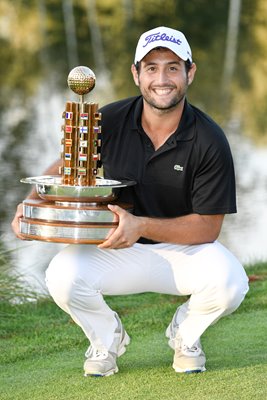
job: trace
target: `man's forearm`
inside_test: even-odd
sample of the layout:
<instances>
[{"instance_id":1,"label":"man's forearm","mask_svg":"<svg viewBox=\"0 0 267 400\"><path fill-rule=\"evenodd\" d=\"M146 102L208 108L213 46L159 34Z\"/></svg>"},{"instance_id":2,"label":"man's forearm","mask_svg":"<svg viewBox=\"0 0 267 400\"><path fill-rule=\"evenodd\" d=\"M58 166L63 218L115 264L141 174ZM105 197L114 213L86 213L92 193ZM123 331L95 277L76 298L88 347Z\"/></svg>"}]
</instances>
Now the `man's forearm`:
<instances>
[{"instance_id":1,"label":"man's forearm","mask_svg":"<svg viewBox=\"0 0 267 400\"><path fill-rule=\"evenodd\" d=\"M223 221L224 215L208 215L190 214L190 215L174 218L164 219L141 217L140 224L140 228L141 236L155 241L188 245L212 242L218 238Z\"/></svg>"}]
</instances>

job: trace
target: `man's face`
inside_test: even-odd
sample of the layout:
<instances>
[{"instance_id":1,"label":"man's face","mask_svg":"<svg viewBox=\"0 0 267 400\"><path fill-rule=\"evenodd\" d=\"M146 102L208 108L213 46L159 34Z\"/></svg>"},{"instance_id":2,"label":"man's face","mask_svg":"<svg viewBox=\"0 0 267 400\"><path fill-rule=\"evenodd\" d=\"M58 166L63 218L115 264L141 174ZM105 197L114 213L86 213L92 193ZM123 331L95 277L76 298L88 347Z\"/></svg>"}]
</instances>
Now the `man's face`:
<instances>
[{"instance_id":1,"label":"man's face","mask_svg":"<svg viewBox=\"0 0 267 400\"><path fill-rule=\"evenodd\" d=\"M139 74L133 66L132 71L135 83L139 87L145 101L149 106L162 112L167 112L172 110L184 99L188 86L193 80L196 67L194 63L187 75L184 61L171 51L170 50L161 48L153 50L146 55L141 62Z\"/></svg>"}]
</instances>

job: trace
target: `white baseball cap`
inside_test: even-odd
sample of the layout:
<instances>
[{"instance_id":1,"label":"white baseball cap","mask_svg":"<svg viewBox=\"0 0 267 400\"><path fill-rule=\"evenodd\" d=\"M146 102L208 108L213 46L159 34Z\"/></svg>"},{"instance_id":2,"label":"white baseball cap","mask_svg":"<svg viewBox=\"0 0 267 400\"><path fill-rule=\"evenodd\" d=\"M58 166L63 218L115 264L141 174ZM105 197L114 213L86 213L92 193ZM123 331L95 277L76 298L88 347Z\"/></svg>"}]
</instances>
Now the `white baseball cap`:
<instances>
[{"instance_id":1,"label":"white baseball cap","mask_svg":"<svg viewBox=\"0 0 267 400\"><path fill-rule=\"evenodd\" d=\"M157 47L163 47L169 49L177 55L184 61L188 60L192 63L192 54L191 49L183 33L179 31L166 27L159 27L150 30L142 34L139 39L137 46L135 55L134 64L141 61L150 51Z\"/></svg>"}]
</instances>

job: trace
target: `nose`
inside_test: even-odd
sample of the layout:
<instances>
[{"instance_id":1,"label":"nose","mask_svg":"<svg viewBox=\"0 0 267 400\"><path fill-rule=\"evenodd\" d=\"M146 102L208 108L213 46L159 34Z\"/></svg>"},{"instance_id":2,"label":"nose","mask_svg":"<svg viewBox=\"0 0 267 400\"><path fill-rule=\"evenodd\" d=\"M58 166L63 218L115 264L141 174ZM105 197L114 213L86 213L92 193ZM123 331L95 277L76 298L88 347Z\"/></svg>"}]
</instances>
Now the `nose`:
<instances>
[{"instance_id":1,"label":"nose","mask_svg":"<svg viewBox=\"0 0 267 400\"><path fill-rule=\"evenodd\" d=\"M157 79L157 83L162 86L163 86L169 83L169 79L168 74L165 68L163 68L158 70Z\"/></svg>"},{"instance_id":2,"label":"nose","mask_svg":"<svg viewBox=\"0 0 267 400\"><path fill-rule=\"evenodd\" d=\"M166 80L166 74L165 70L160 70L158 74L158 79L159 83L163 83L166 82L167 78Z\"/></svg>"}]
</instances>

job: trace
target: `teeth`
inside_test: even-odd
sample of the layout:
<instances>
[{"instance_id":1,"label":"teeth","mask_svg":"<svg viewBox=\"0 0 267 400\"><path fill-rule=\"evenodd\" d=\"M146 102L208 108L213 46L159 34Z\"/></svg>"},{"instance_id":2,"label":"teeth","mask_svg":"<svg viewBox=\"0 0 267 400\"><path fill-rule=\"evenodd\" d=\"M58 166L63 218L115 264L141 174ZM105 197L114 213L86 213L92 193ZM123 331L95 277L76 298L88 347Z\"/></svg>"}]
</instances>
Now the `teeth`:
<instances>
[{"instance_id":1,"label":"teeth","mask_svg":"<svg viewBox=\"0 0 267 400\"><path fill-rule=\"evenodd\" d=\"M165 88L161 89L154 89L156 94L161 95L169 94L170 93L172 89L168 88Z\"/></svg>"}]
</instances>

